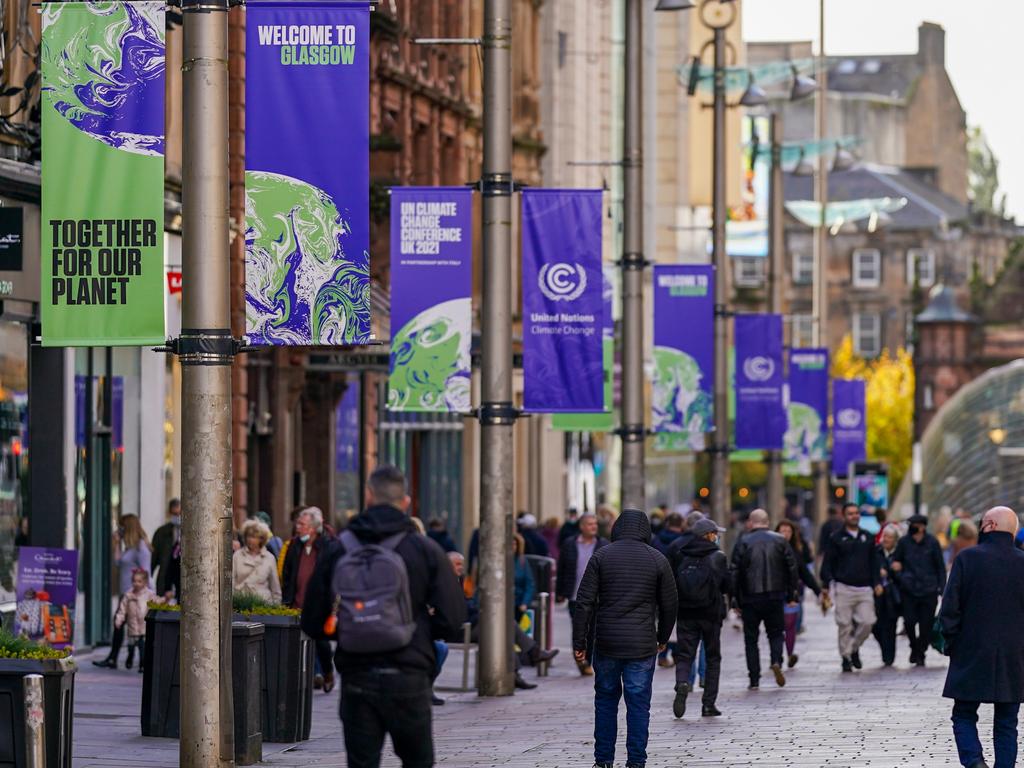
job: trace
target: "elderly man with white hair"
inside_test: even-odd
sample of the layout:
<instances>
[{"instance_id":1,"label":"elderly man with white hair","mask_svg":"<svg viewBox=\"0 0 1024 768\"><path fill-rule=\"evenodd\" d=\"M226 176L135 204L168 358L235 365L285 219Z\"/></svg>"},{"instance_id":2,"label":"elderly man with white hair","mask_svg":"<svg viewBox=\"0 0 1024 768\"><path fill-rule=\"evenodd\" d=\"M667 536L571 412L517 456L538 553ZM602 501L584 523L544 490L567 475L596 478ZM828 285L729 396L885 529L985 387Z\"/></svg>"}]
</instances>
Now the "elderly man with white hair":
<instances>
[{"instance_id":1,"label":"elderly man with white hair","mask_svg":"<svg viewBox=\"0 0 1024 768\"><path fill-rule=\"evenodd\" d=\"M954 699L952 716L953 730L961 764L967 768L987 768L977 728L979 704L994 704L994 723L993 732L995 768L1011 768L1017 763L1017 725L1020 703L1024 701L1024 588L1024 553L1013 545L1019 525L1017 515L1008 507L996 507L986 512L982 520L978 545L961 551L955 560L944 592L939 618L946 651L950 660L943 696Z\"/></svg>"},{"instance_id":2,"label":"elderly man with white hair","mask_svg":"<svg viewBox=\"0 0 1024 768\"><path fill-rule=\"evenodd\" d=\"M323 526L323 512L317 507L305 507L295 520L295 534L284 556L281 575L282 604L301 610L304 604L306 591L324 549ZM324 639L315 642L317 669L314 679L314 687L329 692L334 688L335 680L330 643Z\"/></svg>"}]
</instances>

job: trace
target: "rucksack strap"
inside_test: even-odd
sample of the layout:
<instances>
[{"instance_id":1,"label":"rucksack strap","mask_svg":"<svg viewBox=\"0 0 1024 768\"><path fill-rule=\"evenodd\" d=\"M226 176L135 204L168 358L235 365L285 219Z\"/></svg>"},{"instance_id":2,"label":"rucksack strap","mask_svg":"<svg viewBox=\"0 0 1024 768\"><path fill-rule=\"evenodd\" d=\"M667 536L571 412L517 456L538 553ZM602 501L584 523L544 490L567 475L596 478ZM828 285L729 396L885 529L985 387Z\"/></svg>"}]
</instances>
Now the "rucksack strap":
<instances>
[{"instance_id":1,"label":"rucksack strap","mask_svg":"<svg viewBox=\"0 0 1024 768\"><path fill-rule=\"evenodd\" d=\"M367 545L359 539L354 533L347 529L342 532L339 538L345 546L346 551L354 553L364 548ZM379 546L394 550L405 537L408 532L398 532L375 543Z\"/></svg>"}]
</instances>

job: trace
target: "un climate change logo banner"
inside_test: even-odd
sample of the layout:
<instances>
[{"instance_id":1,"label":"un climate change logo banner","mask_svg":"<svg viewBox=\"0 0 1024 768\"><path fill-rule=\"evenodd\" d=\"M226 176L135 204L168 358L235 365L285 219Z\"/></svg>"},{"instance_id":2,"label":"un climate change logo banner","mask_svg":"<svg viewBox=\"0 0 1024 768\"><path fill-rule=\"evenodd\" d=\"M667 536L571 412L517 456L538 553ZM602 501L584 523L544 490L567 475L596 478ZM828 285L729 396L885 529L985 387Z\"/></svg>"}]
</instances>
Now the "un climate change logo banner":
<instances>
[{"instance_id":1,"label":"un climate change logo banner","mask_svg":"<svg viewBox=\"0 0 1024 768\"><path fill-rule=\"evenodd\" d=\"M787 422L784 400L783 337L782 316L777 314L743 314L735 316L735 339L736 361L735 384L736 413L735 418L735 444L737 449L782 449Z\"/></svg>"},{"instance_id":2,"label":"un climate change logo banner","mask_svg":"<svg viewBox=\"0 0 1024 768\"><path fill-rule=\"evenodd\" d=\"M161 343L164 339L164 268L163 249L164 189L165 5L161 2L43 3L41 61L42 165L41 288L42 342L44 346L138 345Z\"/></svg>"},{"instance_id":3,"label":"un climate change logo banner","mask_svg":"<svg viewBox=\"0 0 1024 768\"><path fill-rule=\"evenodd\" d=\"M390 411L422 412L466 412L470 411L472 311L472 191L465 188L393 188L391 199L391 347L387 405Z\"/></svg>"},{"instance_id":4,"label":"un climate change logo banner","mask_svg":"<svg viewBox=\"0 0 1024 768\"><path fill-rule=\"evenodd\" d=\"M605 409L605 386L603 329L605 308L603 300L601 190L554 190L532 189L522 192L522 254L524 405L526 411L553 413L602 413Z\"/></svg>"},{"instance_id":5,"label":"un climate change logo banner","mask_svg":"<svg viewBox=\"0 0 1024 768\"><path fill-rule=\"evenodd\" d=\"M864 460L866 456L866 383L863 379L833 380L833 448L832 471L836 476L846 477L851 463Z\"/></svg>"},{"instance_id":6,"label":"un climate change logo banner","mask_svg":"<svg viewBox=\"0 0 1024 768\"><path fill-rule=\"evenodd\" d=\"M351 345L370 340L369 259L369 6L361 3L297 2L248 2L246 10L246 341L258 345Z\"/></svg>"}]
</instances>

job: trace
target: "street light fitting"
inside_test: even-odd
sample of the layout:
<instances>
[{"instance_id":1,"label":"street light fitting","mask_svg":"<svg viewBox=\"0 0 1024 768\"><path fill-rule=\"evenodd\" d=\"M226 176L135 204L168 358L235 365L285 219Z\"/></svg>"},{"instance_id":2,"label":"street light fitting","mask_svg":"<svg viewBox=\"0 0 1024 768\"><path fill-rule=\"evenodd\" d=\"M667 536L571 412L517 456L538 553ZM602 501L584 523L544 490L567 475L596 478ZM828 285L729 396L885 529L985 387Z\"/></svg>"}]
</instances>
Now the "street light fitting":
<instances>
[{"instance_id":1,"label":"street light fitting","mask_svg":"<svg viewBox=\"0 0 1024 768\"><path fill-rule=\"evenodd\" d=\"M667 12L689 10L697 6L690 0L658 0L655 10L657 12Z\"/></svg>"},{"instance_id":2,"label":"street light fitting","mask_svg":"<svg viewBox=\"0 0 1024 768\"><path fill-rule=\"evenodd\" d=\"M854 168L857 161L856 157L848 150L838 144L833 162L832 171L837 172L848 171Z\"/></svg>"},{"instance_id":3,"label":"street light fitting","mask_svg":"<svg viewBox=\"0 0 1024 768\"><path fill-rule=\"evenodd\" d=\"M807 177L815 176L815 165L807 158L805 150L801 149L800 156L798 161L792 172L794 176Z\"/></svg>"},{"instance_id":4,"label":"street light fitting","mask_svg":"<svg viewBox=\"0 0 1024 768\"><path fill-rule=\"evenodd\" d=\"M748 72L748 85L741 98L739 104L745 107L757 107L766 105L769 100L765 91L759 86L755 82L752 72Z\"/></svg>"},{"instance_id":5,"label":"street light fitting","mask_svg":"<svg viewBox=\"0 0 1024 768\"><path fill-rule=\"evenodd\" d=\"M790 95L790 100L795 102L805 98L815 93L818 89L818 82L812 78L805 75L801 75L797 69L795 64L792 65L793 78L793 82Z\"/></svg>"}]
</instances>

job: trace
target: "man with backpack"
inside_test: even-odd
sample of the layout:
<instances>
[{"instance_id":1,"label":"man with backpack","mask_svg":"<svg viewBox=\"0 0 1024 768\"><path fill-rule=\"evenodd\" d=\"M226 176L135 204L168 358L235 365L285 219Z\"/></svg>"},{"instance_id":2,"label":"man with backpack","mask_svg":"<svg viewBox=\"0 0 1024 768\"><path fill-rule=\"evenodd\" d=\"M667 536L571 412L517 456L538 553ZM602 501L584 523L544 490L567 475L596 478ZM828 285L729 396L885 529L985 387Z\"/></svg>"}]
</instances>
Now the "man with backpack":
<instances>
[{"instance_id":1,"label":"man with backpack","mask_svg":"<svg viewBox=\"0 0 1024 768\"><path fill-rule=\"evenodd\" d=\"M331 541L308 586L301 619L302 630L315 639L337 639L335 663L341 675L341 717L349 768L378 768L385 736L390 735L396 753L405 768L427 768L434 764L431 718L432 675L436 667L433 639L457 639L466 615L464 594L443 550L430 538L418 534L406 512L410 503L403 474L393 466L380 466L368 477L365 510L351 521L340 538Z\"/></svg>"},{"instance_id":2,"label":"man with backpack","mask_svg":"<svg viewBox=\"0 0 1024 768\"><path fill-rule=\"evenodd\" d=\"M716 706L721 666L720 632L726 613L725 595L733 592L727 558L718 546L719 535L725 531L709 519L701 519L692 526L688 535L676 540L669 549L668 556L676 577L678 596L676 668L676 695L673 702L673 714L680 719L685 713L687 696L691 689L690 676L700 642L704 643L707 664L702 699L702 717L713 717L722 715Z\"/></svg>"},{"instance_id":3,"label":"man with backpack","mask_svg":"<svg viewBox=\"0 0 1024 768\"><path fill-rule=\"evenodd\" d=\"M758 643L760 625L763 621L770 648L771 670L778 686L783 687L786 681L782 671L784 638L784 609L787 601L796 603L799 578L798 567L791 547L782 535L769 530L769 517L767 511L757 509L750 513L748 521L749 531L735 544L731 562L736 599L740 609L744 632L746 658L751 690L758 690L761 670Z\"/></svg>"}]
</instances>

